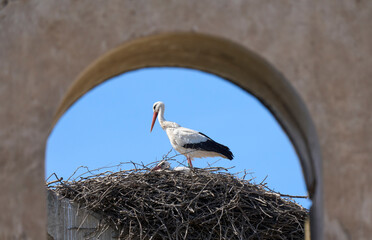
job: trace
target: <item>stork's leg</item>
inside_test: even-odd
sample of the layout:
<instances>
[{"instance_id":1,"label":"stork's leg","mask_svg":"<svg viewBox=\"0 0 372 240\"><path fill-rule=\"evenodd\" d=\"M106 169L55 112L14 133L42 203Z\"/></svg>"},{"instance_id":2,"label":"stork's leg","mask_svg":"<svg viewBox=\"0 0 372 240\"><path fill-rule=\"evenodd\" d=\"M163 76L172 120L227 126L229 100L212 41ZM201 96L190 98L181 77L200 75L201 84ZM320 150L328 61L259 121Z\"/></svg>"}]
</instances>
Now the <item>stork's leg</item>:
<instances>
[{"instance_id":1,"label":"stork's leg","mask_svg":"<svg viewBox=\"0 0 372 240\"><path fill-rule=\"evenodd\" d=\"M191 158L187 155L187 159L189 167L192 168L193 168L192 162Z\"/></svg>"}]
</instances>

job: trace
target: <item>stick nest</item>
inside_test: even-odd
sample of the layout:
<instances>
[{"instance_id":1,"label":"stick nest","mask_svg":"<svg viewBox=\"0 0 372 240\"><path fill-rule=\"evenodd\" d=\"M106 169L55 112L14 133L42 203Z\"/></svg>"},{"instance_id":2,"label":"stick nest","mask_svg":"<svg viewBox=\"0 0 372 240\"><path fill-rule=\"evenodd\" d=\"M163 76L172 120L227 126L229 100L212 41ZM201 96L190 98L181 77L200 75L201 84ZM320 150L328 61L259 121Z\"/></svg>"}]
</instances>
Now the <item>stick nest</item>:
<instances>
[{"instance_id":1,"label":"stick nest","mask_svg":"<svg viewBox=\"0 0 372 240\"><path fill-rule=\"evenodd\" d=\"M68 182L60 181L57 185L47 186L60 196L71 199L87 209L102 214L104 221L101 231L110 226L118 231L119 239L304 239L304 222L308 215L308 211L293 201L282 197L277 193L267 190L265 184L252 184L250 180L246 180L229 173L223 168L195 169L188 173L184 172L167 170L159 171L150 171L147 167L139 168L116 172L108 172L95 175Z\"/></svg>"}]
</instances>

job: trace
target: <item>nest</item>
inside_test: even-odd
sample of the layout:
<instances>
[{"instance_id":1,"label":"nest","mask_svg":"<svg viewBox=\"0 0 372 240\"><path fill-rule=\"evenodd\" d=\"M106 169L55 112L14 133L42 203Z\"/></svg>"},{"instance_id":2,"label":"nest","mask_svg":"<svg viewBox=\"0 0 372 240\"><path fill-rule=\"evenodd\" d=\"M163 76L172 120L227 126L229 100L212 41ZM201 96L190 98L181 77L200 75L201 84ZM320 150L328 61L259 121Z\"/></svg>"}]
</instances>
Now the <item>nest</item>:
<instances>
[{"instance_id":1,"label":"nest","mask_svg":"<svg viewBox=\"0 0 372 240\"><path fill-rule=\"evenodd\" d=\"M193 169L190 173L179 171L166 170L160 171L151 171L146 167L114 172L107 172L71 181L65 181L49 187L60 196L70 199L87 209L101 214L105 220L100 229L110 226L118 231L119 239L304 239L304 222L308 215L308 211L293 201L282 197L266 188L265 184L253 184L251 180L247 180L238 177L221 168Z\"/></svg>"}]
</instances>

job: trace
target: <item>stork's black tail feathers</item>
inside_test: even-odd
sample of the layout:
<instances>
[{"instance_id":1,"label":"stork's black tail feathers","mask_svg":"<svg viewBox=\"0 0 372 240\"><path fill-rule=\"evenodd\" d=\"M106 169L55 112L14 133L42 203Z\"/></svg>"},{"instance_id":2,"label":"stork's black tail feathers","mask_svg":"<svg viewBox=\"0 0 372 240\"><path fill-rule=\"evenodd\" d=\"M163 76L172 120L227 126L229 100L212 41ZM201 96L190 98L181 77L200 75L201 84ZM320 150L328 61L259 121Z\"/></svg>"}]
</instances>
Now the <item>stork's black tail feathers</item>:
<instances>
[{"instance_id":1,"label":"stork's black tail feathers","mask_svg":"<svg viewBox=\"0 0 372 240\"><path fill-rule=\"evenodd\" d=\"M204 142L185 144L183 147L197 150L210 151L218 153L226 157L227 159L232 160L234 156L233 155L233 154L227 146L221 144L216 142L210 138L206 135L202 133L199 133L208 138L208 140Z\"/></svg>"},{"instance_id":2,"label":"stork's black tail feathers","mask_svg":"<svg viewBox=\"0 0 372 240\"><path fill-rule=\"evenodd\" d=\"M233 154L227 146L223 145L212 140L214 143L214 147L215 145L216 150L214 150L214 151L219 153L225 156L227 159L232 160L234 156L233 155ZM209 139L207 142L210 141Z\"/></svg>"}]
</instances>

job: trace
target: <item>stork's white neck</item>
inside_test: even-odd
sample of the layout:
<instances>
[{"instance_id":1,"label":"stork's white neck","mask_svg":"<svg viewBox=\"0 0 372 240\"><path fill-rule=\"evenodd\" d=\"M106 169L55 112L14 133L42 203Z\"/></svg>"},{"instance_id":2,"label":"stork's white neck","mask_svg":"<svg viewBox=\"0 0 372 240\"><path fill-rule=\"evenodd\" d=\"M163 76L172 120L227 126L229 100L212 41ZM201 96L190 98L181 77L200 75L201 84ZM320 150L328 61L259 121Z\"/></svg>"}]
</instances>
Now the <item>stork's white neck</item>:
<instances>
[{"instance_id":1,"label":"stork's white neck","mask_svg":"<svg viewBox=\"0 0 372 240\"><path fill-rule=\"evenodd\" d=\"M164 112L165 108L163 104L159 106L158 120L160 125L164 130L165 126L164 125L166 121L164 117Z\"/></svg>"},{"instance_id":2,"label":"stork's white neck","mask_svg":"<svg viewBox=\"0 0 372 240\"><path fill-rule=\"evenodd\" d=\"M163 104L162 105L161 104L159 108L158 119L159 123L163 130L166 130L168 128L180 127L181 126L176 123L168 121L165 120L164 115L165 108Z\"/></svg>"}]
</instances>

